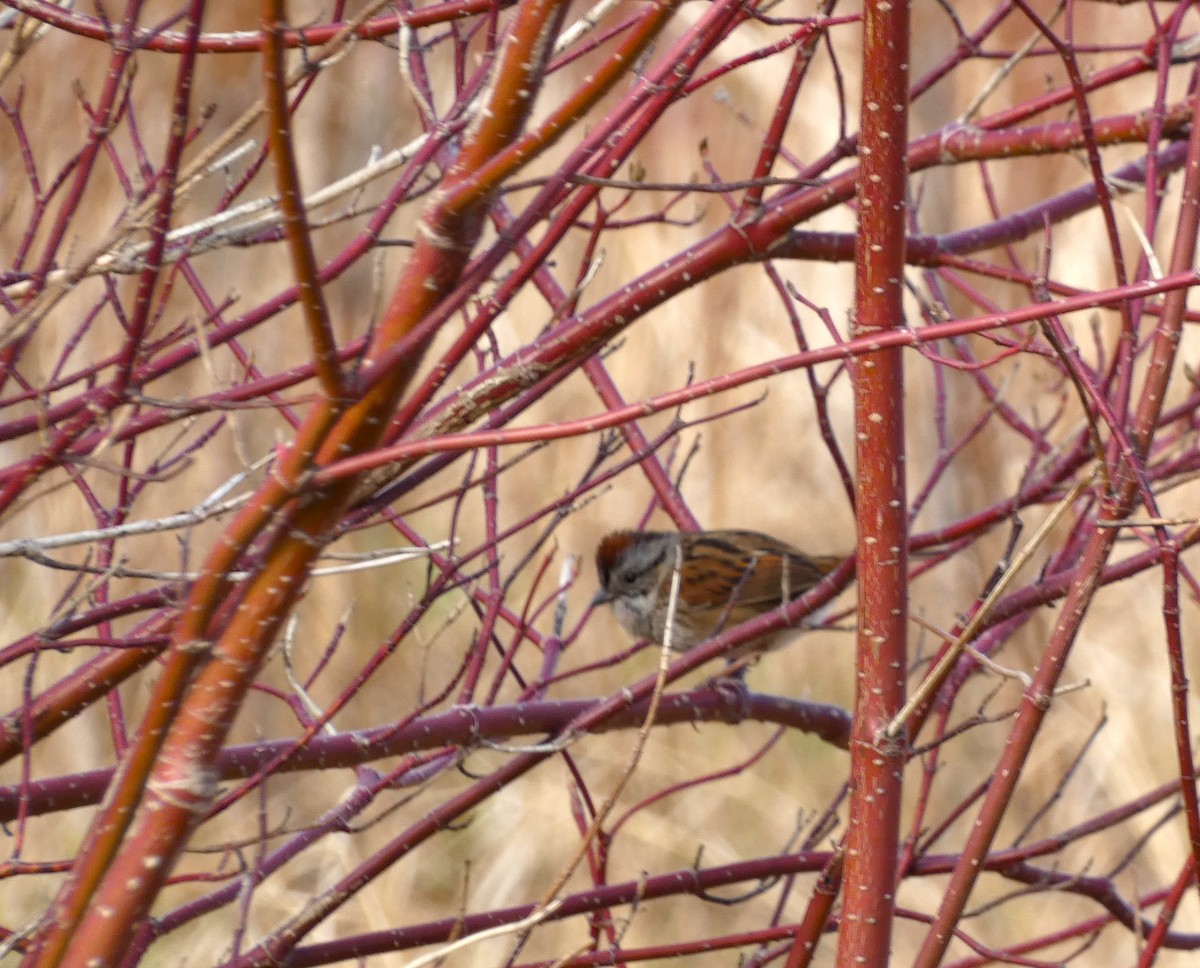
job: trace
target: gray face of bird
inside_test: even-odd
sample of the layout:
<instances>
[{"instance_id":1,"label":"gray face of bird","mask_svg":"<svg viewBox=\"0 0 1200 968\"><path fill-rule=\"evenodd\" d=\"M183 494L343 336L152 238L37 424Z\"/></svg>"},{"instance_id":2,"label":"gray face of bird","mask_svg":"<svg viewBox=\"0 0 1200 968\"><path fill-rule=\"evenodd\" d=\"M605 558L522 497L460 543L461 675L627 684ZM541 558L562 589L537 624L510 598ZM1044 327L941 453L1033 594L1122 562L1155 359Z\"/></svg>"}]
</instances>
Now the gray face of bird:
<instances>
[{"instance_id":1,"label":"gray face of bird","mask_svg":"<svg viewBox=\"0 0 1200 968\"><path fill-rule=\"evenodd\" d=\"M619 623L633 636L657 639L661 637L662 629L656 628L655 615L660 609L660 600L675 563L672 551L678 544L678 536L666 533L633 535L626 532L619 532L604 539L597 554L597 565L602 587L593 600L592 605L610 604Z\"/></svg>"},{"instance_id":2,"label":"gray face of bird","mask_svg":"<svg viewBox=\"0 0 1200 968\"><path fill-rule=\"evenodd\" d=\"M597 567L602 588L597 596L598 603L609 602L625 596L640 597L654 592L671 566L669 559L674 536L667 534L646 534L635 536L627 532L618 532L605 538L597 553Z\"/></svg>"}]
</instances>

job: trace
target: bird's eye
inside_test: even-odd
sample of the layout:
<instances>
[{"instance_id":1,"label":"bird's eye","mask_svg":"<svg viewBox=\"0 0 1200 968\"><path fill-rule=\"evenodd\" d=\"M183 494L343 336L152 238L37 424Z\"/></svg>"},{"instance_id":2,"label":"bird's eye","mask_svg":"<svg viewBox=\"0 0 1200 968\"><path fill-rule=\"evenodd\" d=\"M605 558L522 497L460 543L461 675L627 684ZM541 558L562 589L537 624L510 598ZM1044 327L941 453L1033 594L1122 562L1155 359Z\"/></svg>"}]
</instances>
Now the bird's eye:
<instances>
[{"instance_id":1,"label":"bird's eye","mask_svg":"<svg viewBox=\"0 0 1200 968\"><path fill-rule=\"evenodd\" d=\"M638 577L637 572L632 570L627 570L620 573L619 580L626 585L633 585Z\"/></svg>"}]
</instances>

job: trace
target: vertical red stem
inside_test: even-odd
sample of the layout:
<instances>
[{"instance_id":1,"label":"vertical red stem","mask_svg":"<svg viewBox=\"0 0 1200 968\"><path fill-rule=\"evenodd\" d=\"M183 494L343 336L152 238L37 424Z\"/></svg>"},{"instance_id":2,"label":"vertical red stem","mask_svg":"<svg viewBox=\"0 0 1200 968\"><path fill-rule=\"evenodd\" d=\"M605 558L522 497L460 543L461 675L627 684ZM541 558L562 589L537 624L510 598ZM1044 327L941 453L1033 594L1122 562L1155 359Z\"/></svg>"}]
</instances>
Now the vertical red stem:
<instances>
[{"instance_id":1,"label":"vertical red stem","mask_svg":"<svg viewBox=\"0 0 1200 968\"><path fill-rule=\"evenodd\" d=\"M898 853L903 744L882 740L882 728L903 705L905 693L907 600L907 507L905 478L903 362L900 349L888 349L864 356L854 366L859 594L855 715L851 755L852 792L846 846L842 925L838 948L838 965L886 966L889 957ZM902 326L907 174L905 147L907 140L909 11L904 0L874 0L866 5L864 24L861 166L858 184L859 222L856 249L856 336Z\"/></svg>"}]
</instances>

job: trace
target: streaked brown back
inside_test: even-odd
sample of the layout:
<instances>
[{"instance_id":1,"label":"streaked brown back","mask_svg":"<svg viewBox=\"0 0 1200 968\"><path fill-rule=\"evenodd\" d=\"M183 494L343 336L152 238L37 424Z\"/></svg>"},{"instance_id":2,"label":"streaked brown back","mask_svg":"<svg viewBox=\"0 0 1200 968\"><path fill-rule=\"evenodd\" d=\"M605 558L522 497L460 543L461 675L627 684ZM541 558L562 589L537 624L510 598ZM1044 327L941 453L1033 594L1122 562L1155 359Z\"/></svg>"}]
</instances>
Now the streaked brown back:
<instances>
[{"instance_id":1,"label":"streaked brown back","mask_svg":"<svg viewBox=\"0 0 1200 968\"><path fill-rule=\"evenodd\" d=\"M835 555L810 556L783 542L764 534L742 530L726 530L683 535L691 556L704 555L704 560L712 562L703 573L693 573L690 578L710 579L729 588L735 610L746 608L756 611L780 605L803 594L838 566L845 559ZM737 564L742 551L748 545L762 550L749 568ZM692 604L701 604L688 597L687 589L681 589L682 598Z\"/></svg>"}]
</instances>

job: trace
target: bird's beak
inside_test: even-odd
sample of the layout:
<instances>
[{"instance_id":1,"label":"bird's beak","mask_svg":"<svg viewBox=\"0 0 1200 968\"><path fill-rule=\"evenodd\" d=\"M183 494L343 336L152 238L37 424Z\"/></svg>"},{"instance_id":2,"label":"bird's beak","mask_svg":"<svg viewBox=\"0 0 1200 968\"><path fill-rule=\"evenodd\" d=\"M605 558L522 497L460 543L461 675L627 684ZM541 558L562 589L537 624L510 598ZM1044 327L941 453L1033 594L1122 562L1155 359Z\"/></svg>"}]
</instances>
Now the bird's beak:
<instances>
[{"instance_id":1,"label":"bird's beak","mask_svg":"<svg viewBox=\"0 0 1200 968\"><path fill-rule=\"evenodd\" d=\"M612 602L614 597L607 588L602 587L595 595L590 602L590 607L592 608Z\"/></svg>"}]
</instances>

